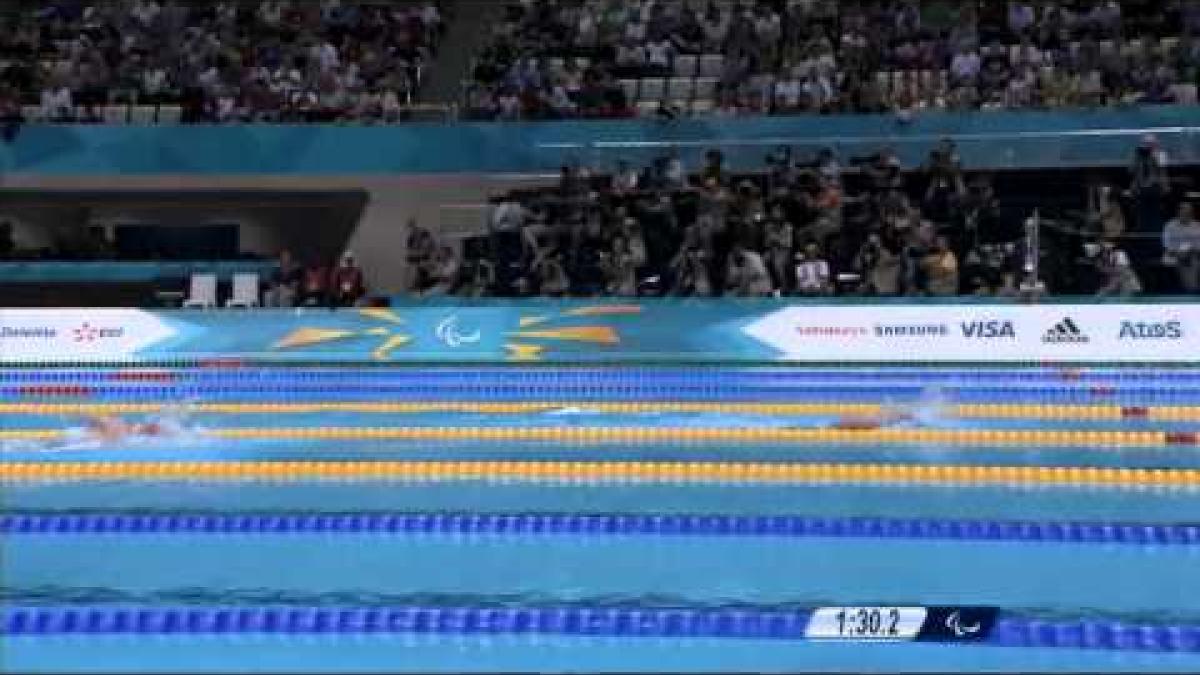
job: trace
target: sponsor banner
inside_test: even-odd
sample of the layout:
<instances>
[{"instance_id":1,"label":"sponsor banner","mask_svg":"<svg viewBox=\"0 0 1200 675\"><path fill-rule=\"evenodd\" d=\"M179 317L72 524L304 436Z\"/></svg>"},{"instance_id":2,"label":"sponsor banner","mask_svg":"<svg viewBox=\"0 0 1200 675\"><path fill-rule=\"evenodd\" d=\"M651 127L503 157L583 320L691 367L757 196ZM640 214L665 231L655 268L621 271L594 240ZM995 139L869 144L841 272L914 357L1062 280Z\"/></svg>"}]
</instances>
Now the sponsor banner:
<instances>
[{"instance_id":1,"label":"sponsor banner","mask_svg":"<svg viewBox=\"0 0 1200 675\"><path fill-rule=\"evenodd\" d=\"M0 309L0 361L101 361L136 357L138 353L171 337L173 330L154 313L136 310L30 310Z\"/></svg>"},{"instance_id":2,"label":"sponsor banner","mask_svg":"<svg viewBox=\"0 0 1200 675\"><path fill-rule=\"evenodd\" d=\"M837 307L789 307L770 312L745 328L746 333L777 350L782 361L959 361L1200 361L1200 305L1128 304L1054 305L989 305Z\"/></svg>"},{"instance_id":3,"label":"sponsor banner","mask_svg":"<svg viewBox=\"0 0 1200 675\"><path fill-rule=\"evenodd\" d=\"M1200 362L1200 304L1015 305L1011 304L818 305L771 302L644 300L636 301L515 301L401 305L387 309L218 311L146 310L0 310L0 362L117 361L226 358L239 359L356 361L551 361L555 362L696 361L829 363L906 362Z\"/></svg>"}]
</instances>

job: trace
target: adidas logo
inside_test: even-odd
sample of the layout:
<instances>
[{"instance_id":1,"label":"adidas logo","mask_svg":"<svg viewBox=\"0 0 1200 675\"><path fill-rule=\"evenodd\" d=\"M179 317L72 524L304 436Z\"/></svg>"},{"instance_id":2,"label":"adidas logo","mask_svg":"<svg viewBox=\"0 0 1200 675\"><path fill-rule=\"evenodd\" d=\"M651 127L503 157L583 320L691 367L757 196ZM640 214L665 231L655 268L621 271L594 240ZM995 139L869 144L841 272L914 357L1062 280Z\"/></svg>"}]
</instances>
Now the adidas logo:
<instances>
[{"instance_id":1,"label":"adidas logo","mask_svg":"<svg viewBox=\"0 0 1200 675\"><path fill-rule=\"evenodd\" d=\"M1067 343L1081 344L1089 342L1091 338L1084 334L1070 317L1066 317L1047 330L1042 339L1044 343L1058 344Z\"/></svg>"}]
</instances>

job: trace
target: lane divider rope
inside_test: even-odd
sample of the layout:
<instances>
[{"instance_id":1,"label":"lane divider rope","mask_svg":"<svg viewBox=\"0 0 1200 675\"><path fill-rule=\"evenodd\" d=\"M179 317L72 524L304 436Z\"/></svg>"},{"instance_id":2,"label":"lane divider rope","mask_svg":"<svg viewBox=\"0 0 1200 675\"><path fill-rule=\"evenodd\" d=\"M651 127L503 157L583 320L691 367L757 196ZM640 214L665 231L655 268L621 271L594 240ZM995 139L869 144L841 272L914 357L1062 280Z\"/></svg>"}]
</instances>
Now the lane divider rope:
<instances>
[{"instance_id":1,"label":"lane divider rope","mask_svg":"<svg viewBox=\"0 0 1200 675\"><path fill-rule=\"evenodd\" d=\"M177 462L0 462L0 483L105 481L264 482L287 483L302 481L385 481L408 482L479 481L546 483L590 483L623 482L681 484L900 484L958 486L1063 486L1140 489L1145 488L1194 489L1200 486L1200 470L1075 467L801 463L636 462L442 461L260 461L226 462L183 461Z\"/></svg>"},{"instance_id":2,"label":"lane divider rope","mask_svg":"<svg viewBox=\"0 0 1200 675\"><path fill-rule=\"evenodd\" d=\"M252 606L184 607L83 605L79 606L12 606L0 608L0 634L11 636L112 635L234 635L241 634L302 635L426 634L466 636L517 635L601 636L629 638L699 638L805 640L812 609L780 610L757 608L634 608L606 606L496 607L392 606L387 607L307 606ZM982 644L997 646L1156 652L1200 652L1200 627L1192 625L1154 625L1105 620L1046 620L1001 614Z\"/></svg>"},{"instance_id":3,"label":"lane divider rope","mask_svg":"<svg viewBox=\"0 0 1200 675\"><path fill-rule=\"evenodd\" d=\"M879 414L886 406L869 403L785 403L631 402L625 403L576 401L487 403L483 402L326 402L304 403L243 402L187 404L189 411L197 413L230 414L306 414L327 412L380 413L387 414L453 412L498 414L527 414L574 408L607 413L712 412L721 413L779 415ZM1045 404L960 404L945 406L950 415L967 418L1091 419L1200 420L1200 406L1049 405ZM147 414L163 411L178 405L169 403L0 403L0 414L57 415L92 415Z\"/></svg>"},{"instance_id":4,"label":"lane divider rope","mask_svg":"<svg viewBox=\"0 0 1200 675\"><path fill-rule=\"evenodd\" d=\"M419 427L357 427L239 427L203 429L199 432L210 437L229 440L273 440L298 439L343 440L518 441L552 441L566 443L711 442L873 444L899 443L1004 446L1045 446L1138 447L1194 446L1200 443L1200 432L1015 429L995 430L967 429L921 429L899 428L869 429L740 427ZM0 440L53 440L65 438L69 432L64 429L0 429Z\"/></svg>"},{"instance_id":5,"label":"lane divider rope","mask_svg":"<svg viewBox=\"0 0 1200 675\"><path fill-rule=\"evenodd\" d=\"M657 514L427 513L199 513L142 514L130 513L26 513L0 515L0 534L40 536L120 535L262 535L319 534L545 536L645 536L818 537L1003 541L1170 546L1200 546L1200 524L1153 524L1092 522L995 521L925 518L817 517L779 515Z\"/></svg>"},{"instance_id":6,"label":"lane divider rope","mask_svg":"<svg viewBox=\"0 0 1200 675\"><path fill-rule=\"evenodd\" d=\"M474 399L527 400L568 399L581 396L632 399L651 401L670 399L756 401L771 400L788 402L803 398L903 396L919 397L928 393L929 384L843 384L832 382L784 384L776 383L627 383L598 381L571 384L446 382L438 383L300 382L262 382L220 385L197 385L116 386L67 383L28 384L17 386L0 386L0 397L44 398L49 397L108 397L153 400L222 395L239 397L262 396L273 399L297 399L335 394L380 397L410 396L418 400L440 397L450 400ZM1200 397L1200 387L1166 383L1147 386L1101 384L1087 385L1028 386L990 382L985 384L946 385L939 388L944 395L960 400L986 400L990 398L1017 398L1065 401L1138 397L1156 400L1194 400Z\"/></svg>"}]
</instances>

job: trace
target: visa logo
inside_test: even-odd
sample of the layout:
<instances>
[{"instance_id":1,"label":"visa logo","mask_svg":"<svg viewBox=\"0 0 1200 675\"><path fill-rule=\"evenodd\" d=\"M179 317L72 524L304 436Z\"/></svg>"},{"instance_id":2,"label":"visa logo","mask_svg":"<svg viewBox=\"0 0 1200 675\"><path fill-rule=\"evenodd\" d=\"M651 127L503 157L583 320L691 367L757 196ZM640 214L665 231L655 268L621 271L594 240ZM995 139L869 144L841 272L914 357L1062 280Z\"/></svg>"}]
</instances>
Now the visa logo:
<instances>
[{"instance_id":1,"label":"visa logo","mask_svg":"<svg viewBox=\"0 0 1200 675\"><path fill-rule=\"evenodd\" d=\"M1123 321L1118 339L1179 339L1183 337L1182 325L1180 321L1153 322L1143 322Z\"/></svg>"},{"instance_id":2,"label":"visa logo","mask_svg":"<svg viewBox=\"0 0 1200 675\"><path fill-rule=\"evenodd\" d=\"M973 338L1015 338L1015 330L1011 321L1005 320L987 320L983 321L962 322L961 327L964 337Z\"/></svg>"}]
</instances>

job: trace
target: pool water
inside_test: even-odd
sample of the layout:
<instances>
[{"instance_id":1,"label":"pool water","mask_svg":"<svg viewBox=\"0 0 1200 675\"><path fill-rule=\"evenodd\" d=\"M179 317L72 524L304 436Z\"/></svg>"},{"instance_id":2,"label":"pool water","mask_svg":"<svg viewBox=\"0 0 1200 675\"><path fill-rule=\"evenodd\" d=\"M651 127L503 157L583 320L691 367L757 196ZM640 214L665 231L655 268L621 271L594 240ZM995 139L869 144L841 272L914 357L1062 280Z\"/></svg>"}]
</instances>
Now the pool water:
<instances>
[{"instance_id":1,"label":"pool water","mask_svg":"<svg viewBox=\"0 0 1200 675\"><path fill-rule=\"evenodd\" d=\"M418 369L397 366L0 370L0 470L5 478L0 566L5 617L0 669L19 671L240 671L248 667L313 672L426 670L940 670L986 669L1195 671L1200 669L1200 537L1160 533L1199 521L1200 371L1151 369L951 368L840 369L495 367ZM728 612L742 619L856 605L997 607L1003 620L1173 631L1164 643L1037 637L956 644L819 642L717 629L692 635L617 626L578 631L543 624L521 631L443 624L423 629L286 631L75 625L86 613L217 610L370 612L418 607L433 613L578 609L647 618L655 612ZM1046 480L946 480L943 468L1058 467ZM738 466L818 467L809 479L767 480ZM155 433L100 437L95 419L156 426ZM197 466L197 475L167 480L129 466ZM390 475L338 475L343 462L388 463ZM1028 524L1003 536L965 536L969 529L1017 521ZM567 525L578 515L625 517L600 528ZM803 531L767 528L767 516L804 520ZM898 480L894 467L930 466L929 473ZM58 617L34 630L20 614ZM1042 536L1039 532L1081 531L1093 524L1099 534ZM1112 534L1131 523L1150 535ZM1071 481L1107 468L1104 480ZM848 465L832 479L819 471ZM226 473L202 473L216 461ZM685 472L704 464L703 479Z\"/></svg>"}]
</instances>

